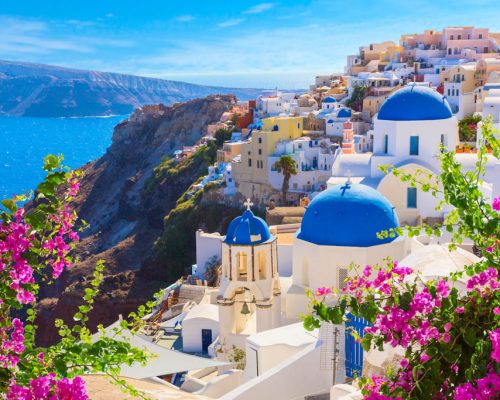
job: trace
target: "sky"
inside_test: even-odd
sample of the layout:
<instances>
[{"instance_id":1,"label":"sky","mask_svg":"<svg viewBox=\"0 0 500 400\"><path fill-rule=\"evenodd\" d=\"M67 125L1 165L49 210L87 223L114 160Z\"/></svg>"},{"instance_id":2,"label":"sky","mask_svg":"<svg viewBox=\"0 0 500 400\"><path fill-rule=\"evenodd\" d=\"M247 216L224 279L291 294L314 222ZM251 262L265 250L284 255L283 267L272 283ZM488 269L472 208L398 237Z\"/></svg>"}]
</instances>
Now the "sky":
<instances>
[{"instance_id":1,"label":"sky","mask_svg":"<svg viewBox=\"0 0 500 400\"><path fill-rule=\"evenodd\" d=\"M391 40L398 41L401 34L421 32L425 29L441 29L446 26L472 25L500 32L500 5L499 1L467 0L442 1L400 0L297 0L255 1L183 0L88 0L84 1L34 0L0 0L0 59L43 63L76 68L125 73L205 84L238 87L271 88L277 87L290 89L307 88L313 81L315 75L343 71L347 55L356 53L359 47L370 43Z\"/></svg>"}]
</instances>

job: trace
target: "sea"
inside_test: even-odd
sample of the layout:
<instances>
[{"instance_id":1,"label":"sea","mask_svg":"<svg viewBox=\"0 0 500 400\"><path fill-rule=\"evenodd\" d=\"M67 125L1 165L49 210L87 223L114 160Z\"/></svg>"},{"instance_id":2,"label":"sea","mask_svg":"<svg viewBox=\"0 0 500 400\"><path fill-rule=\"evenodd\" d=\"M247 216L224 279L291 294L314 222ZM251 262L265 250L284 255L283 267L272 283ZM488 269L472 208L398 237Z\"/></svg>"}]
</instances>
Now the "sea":
<instances>
[{"instance_id":1,"label":"sea","mask_svg":"<svg viewBox=\"0 0 500 400\"><path fill-rule=\"evenodd\" d=\"M114 127L128 116L110 116L108 117L57 118L4 117L0 117L0 200L17 195L30 193L42 181L45 174L42 168L44 156L48 154L64 155L64 165L74 169L102 156L111 142Z\"/></svg>"}]
</instances>

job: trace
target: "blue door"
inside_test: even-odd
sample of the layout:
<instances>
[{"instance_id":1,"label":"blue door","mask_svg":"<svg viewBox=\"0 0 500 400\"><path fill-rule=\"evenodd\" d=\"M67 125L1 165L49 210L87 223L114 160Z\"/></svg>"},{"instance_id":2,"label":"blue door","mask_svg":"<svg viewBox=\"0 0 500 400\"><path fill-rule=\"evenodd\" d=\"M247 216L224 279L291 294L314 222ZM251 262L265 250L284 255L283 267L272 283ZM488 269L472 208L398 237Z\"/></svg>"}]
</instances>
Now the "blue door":
<instances>
[{"instance_id":1,"label":"blue door","mask_svg":"<svg viewBox=\"0 0 500 400\"><path fill-rule=\"evenodd\" d=\"M212 342L212 330L210 329L202 329L201 336L202 334L202 351L205 355L208 351L208 348Z\"/></svg>"},{"instance_id":2,"label":"blue door","mask_svg":"<svg viewBox=\"0 0 500 400\"><path fill-rule=\"evenodd\" d=\"M407 208L417 208L417 189L412 187L409 187L407 190Z\"/></svg>"},{"instance_id":3,"label":"blue door","mask_svg":"<svg viewBox=\"0 0 500 400\"><path fill-rule=\"evenodd\" d=\"M361 338L364 336L364 331L365 327L369 326L368 322L361 318L356 317L351 314L348 314L348 319L346 323L345 342L346 356L346 360L345 364L347 377L353 378L356 376L361 376L361 373L363 365L363 350L361 344L357 342L351 333L351 329L354 329Z\"/></svg>"},{"instance_id":4,"label":"blue door","mask_svg":"<svg viewBox=\"0 0 500 400\"><path fill-rule=\"evenodd\" d=\"M410 155L419 155L419 137L417 136L410 136Z\"/></svg>"}]
</instances>

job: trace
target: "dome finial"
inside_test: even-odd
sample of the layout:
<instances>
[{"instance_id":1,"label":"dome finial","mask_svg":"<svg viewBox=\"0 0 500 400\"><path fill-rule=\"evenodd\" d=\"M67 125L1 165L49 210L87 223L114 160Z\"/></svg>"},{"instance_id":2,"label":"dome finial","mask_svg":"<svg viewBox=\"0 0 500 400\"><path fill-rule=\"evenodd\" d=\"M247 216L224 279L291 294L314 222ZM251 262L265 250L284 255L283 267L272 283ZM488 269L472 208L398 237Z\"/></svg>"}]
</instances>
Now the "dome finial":
<instances>
[{"instance_id":1,"label":"dome finial","mask_svg":"<svg viewBox=\"0 0 500 400\"><path fill-rule=\"evenodd\" d=\"M352 171L349 169L346 174L347 178L346 182L344 183L347 185L351 185L352 183L351 179L352 175Z\"/></svg>"},{"instance_id":2,"label":"dome finial","mask_svg":"<svg viewBox=\"0 0 500 400\"><path fill-rule=\"evenodd\" d=\"M245 202L242 204L248 209L246 210L250 210L252 208L250 207L254 205L254 203L250 201L252 200L249 198L247 198Z\"/></svg>"}]
</instances>

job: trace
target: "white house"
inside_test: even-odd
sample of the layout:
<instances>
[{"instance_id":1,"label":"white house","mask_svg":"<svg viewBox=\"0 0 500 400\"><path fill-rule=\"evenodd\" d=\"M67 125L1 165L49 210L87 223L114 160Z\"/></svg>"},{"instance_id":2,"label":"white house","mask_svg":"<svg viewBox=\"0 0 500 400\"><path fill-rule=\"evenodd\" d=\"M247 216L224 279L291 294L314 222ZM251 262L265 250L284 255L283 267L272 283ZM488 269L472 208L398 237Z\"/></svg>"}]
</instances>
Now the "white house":
<instances>
[{"instance_id":1,"label":"white house","mask_svg":"<svg viewBox=\"0 0 500 400\"><path fill-rule=\"evenodd\" d=\"M321 185L325 185L330 176L334 158L334 149L332 144L329 139L315 139L305 136L295 140L281 141L276 144L275 152L269 156L268 161L269 168L268 177L270 183L275 189L280 190L283 182L283 175L274 169L274 164L282 155L290 155L296 164L298 173L290 178L289 187L291 192L313 192L319 189Z\"/></svg>"},{"instance_id":2,"label":"white house","mask_svg":"<svg viewBox=\"0 0 500 400\"><path fill-rule=\"evenodd\" d=\"M208 353L209 347L219 335L219 330L220 328L218 307L213 304L199 304L190 309L182 321L182 329L183 351L190 353Z\"/></svg>"},{"instance_id":3,"label":"white house","mask_svg":"<svg viewBox=\"0 0 500 400\"><path fill-rule=\"evenodd\" d=\"M379 165L391 165L404 168L408 172L420 170L436 174L440 167L438 157L441 145L454 150L458 142L458 125L445 98L433 89L423 85L408 85L388 97L374 119L374 128L370 133L373 137L373 155L355 154L341 154L335 160L332 170L331 185L338 183L338 179L350 175L359 178L354 181L364 183L376 189L390 200L397 212L402 223L415 223L418 218L441 218L444 214L435 210L437 201L431 194L418 191L391 174L386 175L379 169Z\"/></svg>"}]
</instances>

